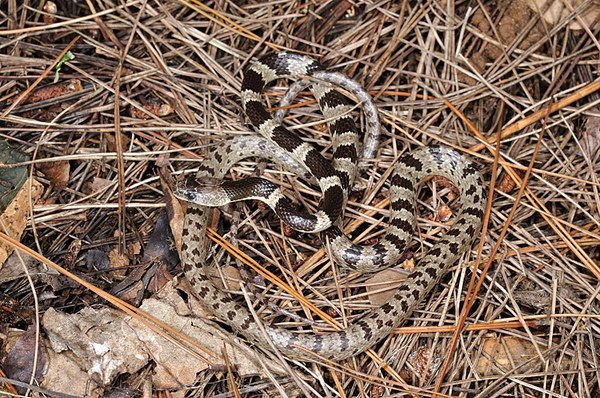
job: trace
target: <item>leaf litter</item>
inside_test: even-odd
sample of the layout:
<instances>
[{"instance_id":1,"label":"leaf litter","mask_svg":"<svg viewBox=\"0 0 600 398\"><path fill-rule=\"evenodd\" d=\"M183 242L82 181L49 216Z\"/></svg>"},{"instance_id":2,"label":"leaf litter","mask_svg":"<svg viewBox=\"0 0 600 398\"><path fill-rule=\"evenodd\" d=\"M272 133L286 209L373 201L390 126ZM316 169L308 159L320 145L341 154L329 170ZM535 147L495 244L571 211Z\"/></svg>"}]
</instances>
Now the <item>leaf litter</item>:
<instances>
[{"instance_id":1,"label":"leaf litter","mask_svg":"<svg viewBox=\"0 0 600 398\"><path fill-rule=\"evenodd\" d=\"M77 396L108 396L124 390L141 394L143 384L175 396L349 396L431 395L434 390L452 396L486 397L547 395L594 397L600 392L599 357L600 197L598 135L598 2L350 2L346 1L208 2L46 2L35 7L7 0L0 2L0 130L4 140L32 157L35 192L15 200L22 214L5 211L4 218L21 225L13 236L92 283L127 300L177 329L182 335L157 335L146 323L121 311L122 304L108 296L100 296L29 259L12 256L0 269L2 292L12 299L2 310L0 366L18 386ZM507 219L536 144L540 144L527 187L488 273L475 272L482 280L458 345L450 344L477 261L475 246L402 327L367 354L337 366L326 362L310 365L288 362L254 347L200 309L184 280L175 289L169 279L181 272L172 256L179 251L184 209L168 193L168 173L193 173L216 141L251 132L242 115L238 94L244 65L275 47L309 52L326 66L352 76L373 94L386 131L375 159L367 160L348 208L345 227L355 240L372 243L381 238L387 215L387 184L381 180L396 158L411 145L452 143L475 157L489 182L493 172L502 180L495 192L480 260L487 261ZM270 211L250 202L217 211L210 225L220 233L238 231L227 238L340 323L353 323L364 310L378 305L400 273L383 270L379 276L345 274L332 267L315 236L285 232ZM331 328L277 286L213 244L209 261L215 276L239 297L248 294L263 322L305 331L328 332ZM450 185L425 183L419 202L419 227L407 263L417 267L421 256L453 219L457 201ZM323 149L331 143L311 96L301 93L285 122L295 132ZM299 205L313 207L320 196L314 187L268 163L261 174L283 186ZM256 173L254 159L237 164L229 177L237 179ZM483 135L491 142L502 131L498 168L494 167L495 148L482 145ZM273 107L286 88L278 83L264 98ZM30 342L36 313L42 318L38 346ZM170 228L158 222L166 206ZM37 372L31 385L32 360L36 358ZM195 339L197 345L187 345L184 335ZM8 316L13 307L23 316Z\"/></svg>"}]
</instances>

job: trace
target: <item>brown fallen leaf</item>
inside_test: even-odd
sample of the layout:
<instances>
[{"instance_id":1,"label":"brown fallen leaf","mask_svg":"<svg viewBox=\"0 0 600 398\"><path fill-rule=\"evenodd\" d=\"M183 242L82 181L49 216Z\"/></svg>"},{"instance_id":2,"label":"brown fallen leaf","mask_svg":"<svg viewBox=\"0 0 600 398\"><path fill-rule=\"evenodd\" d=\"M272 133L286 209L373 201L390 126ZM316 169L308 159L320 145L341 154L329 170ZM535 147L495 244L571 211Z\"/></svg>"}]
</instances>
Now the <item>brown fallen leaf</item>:
<instances>
[{"instance_id":1,"label":"brown fallen leaf","mask_svg":"<svg viewBox=\"0 0 600 398\"><path fill-rule=\"evenodd\" d=\"M214 285L220 289L235 290L239 290L239 284L242 280L240 272L236 267L230 266L224 266L219 269L212 267L207 267L206 271Z\"/></svg>"},{"instance_id":2,"label":"brown fallen leaf","mask_svg":"<svg viewBox=\"0 0 600 398\"><path fill-rule=\"evenodd\" d=\"M171 273L179 263L179 258L175 248L167 219L166 213L162 212L158 218L155 227L150 236L144 249L144 255L140 262L132 271L128 273L126 278L120 282L111 289L111 293L133 304L138 305L144 296L145 292L153 293L159 291L167 283L173 279L173 274Z\"/></svg>"},{"instance_id":3,"label":"brown fallen leaf","mask_svg":"<svg viewBox=\"0 0 600 398\"><path fill-rule=\"evenodd\" d=\"M497 186L499 191L506 193L508 193L512 191L516 186L516 182L513 180L511 176L506 173L504 173ZM515 171L518 176L522 178L523 177L525 173L521 170L517 170Z\"/></svg>"},{"instance_id":4,"label":"brown fallen leaf","mask_svg":"<svg viewBox=\"0 0 600 398\"><path fill-rule=\"evenodd\" d=\"M117 152L116 139L114 134L108 134L104 136L106 141L108 151L113 152ZM121 138L122 146L125 150L130 144L131 140L129 136L121 133Z\"/></svg>"},{"instance_id":5,"label":"brown fallen leaf","mask_svg":"<svg viewBox=\"0 0 600 398\"><path fill-rule=\"evenodd\" d=\"M36 327L31 324L26 331L11 335L15 340L7 338L6 347L10 347L7 351L6 358L3 365L8 377L23 382L29 383L33 369L34 352L36 348ZM40 337L37 347L37 359L35 376L38 381L42 378L46 364L47 356L43 341ZM25 389L17 386L17 390L24 394Z\"/></svg>"},{"instance_id":6,"label":"brown fallen leaf","mask_svg":"<svg viewBox=\"0 0 600 398\"><path fill-rule=\"evenodd\" d=\"M69 161L65 160L59 160L61 161L43 162L37 164L36 168L41 171L44 175L50 182L54 189L59 190L65 189L69 181L70 175L70 165Z\"/></svg>"},{"instance_id":7,"label":"brown fallen leaf","mask_svg":"<svg viewBox=\"0 0 600 398\"><path fill-rule=\"evenodd\" d=\"M600 148L600 117L589 115L586 119L585 127L579 141L582 148L591 159L595 157L597 153ZM600 110L597 106L596 108L592 109L592 113L598 113Z\"/></svg>"},{"instance_id":8,"label":"brown fallen leaf","mask_svg":"<svg viewBox=\"0 0 600 398\"><path fill-rule=\"evenodd\" d=\"M99 385L109 385L118 377L125 374L133 374L152 362L154 367L152 374L154 388L179 388L183 385L192 385L198 373L214 365L221 365L219 356L211 358L211 363L205 362L175 345L150 329L146 325L115 309L107 307L97 308L86 307L77 314L67 314L51 308L46 311L42 320L42 324L49 338L49 346L57 353L68 356L83 370L87 371L87 378L78 381ZM179 332L191 338L214 353L219 353L224 343L224 337L220 331L194 317L189 317L189 308L172 285L168 284L159 294L158 299L148 299L143 302L140 309L168 324ZM230 359L240 377L262 374L263 370L255 366L242 350L227 344L227 351ZM281 372L277 367L273 367L272 371ZM55 389L49 385L45 385L49 389Z\"/></svg>"},{"instance_id":9,"label":"brown fallen leaf","mask_svg":"<svg viewBox=\"0 0 600 398\"><path fill-rule=\"evenodd\" d=\"M535 13L540 13L546 22L552 25L558 25L571 14L573 10L579 7L583 3L587 1L588 5L583 11L577 14L589 28L600 15L600 2L596 0L595 1L579 0L570 0L566 2L562 0L526 0L525 2ZM569 25L569 29L574 30L580 30L584 28L576 18Z\"/></svg>"},{"instance_id":10,"label":"brown fallen leaf","mask_svg":"<svg viewBox=\"0 0 600 398\"><path fill-rule=\"evenodd\" d=\"M82 243L81 239L75 239L68 245L67 252L64 256L64 261L66 268L70 269L74 265L77 258L81 249Z\"/></svg>"},{"instance_id":11,"label":"brown fallen leaf","mask_svg":"<svg viewBox=\"0 0 600 398\"><path fill-rule=\"evenodd\" d=\"M150 113L156 116L161 117L167 116L173 113L174 110L172 104L162 102L158 99L153 99L142 105L142 107ZM132 117L140 119L146 120L150 118L150 116L135 107L131 107L131 113Z\"/></svg>"},{"instance_id":12,"label":"brown fallen leaf","mask_svg":"<svg viewBox=\"0 0 600 398\"><path fill-rule=\"evenodd\" d=\"M110 262L108 254L105 250L99 249L90 249L85 252L86 261L87 269L90 271L96 271L100 270L105 271L110 269Z\"/></svg>"},{"instance_id":13,"label":"brown fallen leaf","mask_svg":"<svg viewBox=\"0 0 600 398\"><path fill-rule=\"evenodd\" d=\"M492 37L499 37L501 44L507 46L511 45L522 32L522 29L530 22L532 12L528 6L521 0L512 0L504 3L503 12L493 28L483 11L479 9L473 14L472 21L473 25L486 34ZM545 33L540 24L533 25L533 27L523 39L518 42L518 48L525 50L542 38ZM494 61L503 56L504 49L492 44L486 44L482 46L481 55L488 61Z\"/></svg>"},{"instance_id":14,"label":"brown fallen leaf","mask_svg":"<svg viewBox=\"0 0 600 398\"><path fill-rule=\"evenodd\" d=\"M140 242L138 241L137 241L130 243L127 247L127 251L129 256L139 255L141 252L142 246Z\"/></svg>"},{"instance_id":15,"label":"brown fallen leaf","mask_svg":"<svg viewBox=\"0 0 600 398\"><path fill-rule=\"evenodd\" d=\"M534 347L530 341L518 337L510 336L499 336L492 333L489 337L485 337L482 342L481 355L476 363L476 369L479 374L483 376L500 375L504 374L511 369L520 365L526 362L537 355ZM538 366L539 364L532 366Z\"/></svg>"},{"instance_id":16,"label":"brown fallen leaf","mask_svg":"<svg viewBox=\"0 0 600 398\"><path fill-rule=\"evenodd\" d=\"M446 205L442 205L438 207L437 212L437 220L440 222L445 223L449 221L453 213L451 209L447 206Z\"/></svg>"},{"instance_id":17,"label":"brown fallen leaf","mask_svg":"<svg viewBox=\"0 0 600 398\"><path fill-rule=\"evenodd\" d=\"M34 203L41 195L44 187L34 179L31 184L32 186L31 196L29 192L30 179L25 182L17 194L9 204L0 217L1 223L1 231L19 241L25 229L30 208L29 203L30 198ZM11 246L0 243L0 264L3 264L13 250Z\"/></svg>"},{"instance_id":18,"label":"brown fallen leaf","mask_svg":"<svg viewBox=\"0 0 600 398\"><path fill-rule=\"evenodd\" d=\"M366 289L370 303L374 306L381 306L394 294L396 289L406 278L406 274L403 273L396 269L389 268L375 274L375 275L365 281Z\"/></svg>"},{"instance_id":19,"label":"brown fallen leaf","mask_svg":"<svg viewBox=\"0 0 600 398\"><path fill-rule=\"evenodd\" d=\"M163 189L170 229L172 234L179 257L181 258L182 239L186 208L186 204L178 200L173 193L173 188L176 184L175 180L170 172L168 165L168 157L166 156L160 155L156 163L159 168L158 173L160 177L161 185Z\"/></svg>"},{"instance_id":20,"label":"brown fallen leaf","mask_svg":"<svg viewBox=\"0 0 600 398\"><path fill-rule=\"evenodd\" d=\"M42 324L48 336L52 349L56 352L69 352L80 368L88 370L88 380L93 382L99 386L108 385L119 375L126 372L133 373L146 365L149 359L149 354L143 350L143 345L139 340L135 330L127 326L123 319L124 315L120 311L105 307L97 309L86 307L76 314L68 314L50 308L44 313Z\"/></svg>"},{"instance_id":21,"label":"brown fallen leaf","mask_svg":"<svg viewBox=\"0 0 600 398\"><path fill-rule=\"evenodd\" d=\"M100 397L104 397L104 390L100 387L96 387L88 381L89 377L86 369L82 369L72 358L67 351L58 351L48 350L48 366L42 382L40 386L53 391L58 391L63 394L67 394L78 397L87 397L91 398Z\"/></svg>"},{"instance_id":22,"label":"brown fallen leaf","mask_svg":"<svg viewBox=\"0 0 600 398\"><path fill-rule=\"evenodd\" d=\"M98 177L94 177L92 181L85 184L83 189L85 194L89 195L100 192L108 187L114 185L115 181L103 178Z\"/></svg>"},{"instance_id":23,"label":"brown fallen leaf","mask_svg":"<svg viewBox=\"0 0 600 398\"><path fill-rule=\"evenodd\" d=\"M115 247L111 249L108 255L111 269L113 269L112 275L117 277L126 275L128 271L127 268L129 265L129 256L125 253L119 253L119 248Z\"/></svg>"},{"instance_id":24,"label":"brown fallen leaf","mask_svg":"<svg viewBox=\"0 0 600 398\"><path fill-rule=\"evenodd\" d=\"M20 102L20 106L39 102L45 100L56 98L70 93L83 91L83 88L80 80L76 79L70 79L72 80L63 81L56 83L46 85L33 90L24 100Z\"/></svg>"}]
</instances>

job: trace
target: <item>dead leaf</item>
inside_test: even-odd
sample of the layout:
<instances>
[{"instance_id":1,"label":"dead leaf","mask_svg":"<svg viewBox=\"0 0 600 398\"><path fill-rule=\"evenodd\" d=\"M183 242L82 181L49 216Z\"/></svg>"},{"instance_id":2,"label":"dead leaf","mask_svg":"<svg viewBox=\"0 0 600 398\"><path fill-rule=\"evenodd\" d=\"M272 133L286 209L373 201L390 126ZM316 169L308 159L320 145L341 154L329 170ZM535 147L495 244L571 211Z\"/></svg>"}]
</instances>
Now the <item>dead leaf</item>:
<instances>
[{"instance_id":1,"label":"dead leaf","mask_svg":"<svg viewBox=\"0 0 600 398\"><path fill-rule=\"evenodd\" d=\"M206 271L208 276L210 277L213 284L220 289L235 290L239 290L239 285L242 279L239 269L235 267L231 266L225 266L218 269L215 267L207 267ZM224 284L225 281L226 287Z\"/></svg>"},{"instance_id":2,"label":"dead leaf","mask_svg":"<svg viewBox=\"0 0 600 398\"><path fill-rule=\"evenodd\" d=\"M53 350L58 353L69 352L81 369L87 370L89 380L93 381L99 386L108 385L119 375L125 373L134 373L146 365L150 357L136 335L136 331L129 327L123 319L124 315L119 311L106 307L97 309L86 307L77 314L69 314L57 311L51 308L46 311L42 319L42 324L48 336Z\"/></svg>"},{"instance_id":3,"label":"dead leaf","mask_svg":"<svg viewBox=\"0 0 600 398\"><path fill-rule=\"evenodd\" d=\"M12 336L14 340L7 339L6 347L10 347L7 353L3 366L8 377L23 382L29 383L33 368L34 353L36 345L36 331L34 326L30 325L26 331ZM42 378L46 364L47 357L44 344L40 337L37 347L37 358L35 378L39 380ZM24 394L25 389L17 386L17 390Z\"/></svg>"},{"instance_id":4,"label":"dead leaf","mask_svg":"<svg viewBox=\"0 0 600 398\"><path fill-rule=\"evenodd\" d=\"M98 387L94 388L94 383L89 383L87 369L82 369L77 362L72 359L70 355L63 353L59 353L49 350L48 355L48 360L49 366L40 386L54 391L58 391L64 394L69 394L74 396L95 398L104 396L103 388Z\"/></svg>"},{"instance_id":5,"label":"dead leaf","mask_svg":"<svg viewBox=\"0 0 600 398\"><path fill-rule=\"evenodd\" d=\"M483 376L502 375L511 369L519 366L537 355L534 347L530 341L521 338L510 336L498 336L494 334L490 337L483 338L481 355L476 364L476 368L478 373Z\"/></svg>"},{"instance_id":6,"label":"dead leaf","mask_svg":"<svg viewBox=\"0 0 600 398\"><path fill-rule=\"evenodd\" d=\"M507 193L511 192L516 186L516 182L513 179L508 173L504 173L497 186L498 186L498 190L502 192ZM515 170L516 174L520 177L523 177L525 173L524 172L520 170Z\"/></svg>"},{"instance_id":7,"label":"dead leaf","mask_svg":"<svg viewBox=\"0 0 600 398\"><path fill-rule=\"evenodd\" d=\"M23 278L25 272L24 267L26 267L30 275L34 276L38 275L44 278L58 274L57 272L47 268L46 266L36 261L34 258L21 253L19 257L14 251L2 264L0 268L0 283L5 283L12 280Z\"/></svg>"},{"instance_id":8,"label":"dead leaf","mask_svg":"<svg viewBox=\"0 0 600 398\"><path fill-rule=\"evenodd\" d=\"M107 149L111 152L117 152L116 139L114 134L108 134L104 136L107 144ZM129 136L121 133L121 141L123 150L126 150L127 148L130 144L131 140Z\"/></svg>"},{"instance_id":9,"label":"dead leaf","mask_svg":"<svg viewBox=\"0 0 600 398\"><path fill-rule=\"evenodd\" d=\"M579 12L578 15L588 27L591 27L600 14L600 1L574 0L569 0L568 3L562 0L526 0L525 2L535 13L540 13L545 21L552 25L558 25L571 14L573 10L579 7L583 3L587 1L588 5L583 12ZM569 28L573 30L580 30L584 28L576 18L569 24Z\"/></svg>"},{"instance_id":10,"label":"dead leaf","mask_svg":"<svg viewBox=\"0 0 600 398\"><path fill-rule=\"evenodd\" d=\"M600 117L590 115L586 117L585 128L583 132L580 140L580 144L584 151L588 154L589 158L594 158L600 148ZM596 112L600 111L597 107L593 109L592 108L592 112Z\"/></svg>"},{"instance_id":11,"label":"dead leaf","mask_svg":"<svg viewBox=\"0 0 600 398\"><path fill-rule=\"evenodd\" d=\"M168 103L164 103L157 99L153 99L148 101L148 103L142 105L143 108L152 114L159 117L163 117L172 114L174 110L172 105ZM150 119L149 115L134 107L131 107L131 113L132 117L145 120Z\"/></svg>"},{"instance_id":12,"label":"dead leaf","mask_svg":"<svg viewBox=\"0 0 600 398\"><path fill-rule=\"evenodd\" d=\"M81 247L82 243L80 239L74 239L69 245L68 249L67 247L67 252L64 257L65 267L70 268L74 265L77 258L81 249Z\"/></svg>"},{"instance_id":13,"label":"dead leaf","mask_svg":"<svg viewBox=\"0 0 600 398\"><path fill-rule=\"evenodd\" d=\"M87 371L89 380L99 385L108 385L118 376L127 373L133 374L143 367L147 366L151 359L155 364L153 383L156 388L178 388L182 385L192 385L198 373L214 365L224 366L219 355L211 358L209 363L199 359L156 333L143 324L118 310L106 307L98 309L87 307L77 314L67 314L51 309L47 310L42 320L42 324L48 336L52 349L62 355L69 355L80 368ZM224 338L220 331L196 318L189 318L189 308L172 285L168 284L161 292L158 299L146 299L140 309L159 319L214 353L220 353L223 346ZM263 373L244 353L235 347L227 345L227 352L239 376L244 377ZM271 370L281 372L280 368L275 367ZM53 389L51 385L45 388Z\"/></svg>"},{"instance_id":14,"label":"dead leaf","mask_svg":"<svg viewBox=\"0 0 600 398\"><path fill-rule=\"evenodd\" d=\"M16 240L20 240L25 229L30 208L29 204L30 198L34 203L41 195L43 189L42 185L34 179L31 183L32 187L31 196L29 192L30 180L27 180L23 185L13 200L9 203L7 207L0 217L1 226L0 230ZM13 250L12 246L0 242L0 264L4 263Z\"/></svg>"},{"instance_id":15,"label":"dead leaf","mask_svg":"<svg viewBox=\"0 0 600 398\"><path fill-rule=\"evenodd\" d=\"M115 247L111 249L108 255L111 268L115 271L112 272L113 276L124 276L129 271L125 268L129 266L129 258L127 254L123 253L123 254L119 253L119 248Z\"/></svg>"},{"instance_id":16,"label":"dead leaf","mask_svg":"<svg viewBox=\"0 0 600 398\"><path fill-rule=\"evenodd\" d=\"M172 270L179 262L179 260L169 223L168 217L166 212L161 212L160 216L157 219L154 229L149 237L144 250L143 262L160 262L166 265L168 270Z\"/></svg>"},{"instance_id":17,"label":"dead leaf","mask_svg":"<svg viewBox=\"0 0 600 398\"><path fill-rule=\"evenodd\" d=\"M451 209L447 206L446 205L442 205L438 207L437 212L437 220L440 222L444 223L448 222L451 217L453 213Z\"/></svg>"},{"instance_id":18,"label":"dead leaf","mask_svg":"<svg viewBox=\"0 0 600 398\"><path fill-rule=\"evenodd\" d=\"M370 303L374 306L380 306L386 303L395 292L399 285L406 279L406 275L396 269L389 268L375 274L365 282L367 292Z\"/></svg>"},{"instance_id":19,"label":"dead leaf","mask_svg":"<svg viewBox=\"0 0 600 398\"><path fill-rule=\"evenodd\" d=\"M44 175L50 182L50 183L56 190L60 190L65 189L69 181L70 173L70 165L69 161L65 160L59 161L45 162L37 164L37 167Z\"/></svg>"},{"instance_id":20,"label":"dead leaf","mask_svg":"<svg viewBox=\"0 0 600 398\"><path fill-rule=\"evenodd\" d=\"M98 177L94 177L93 182L84 184L84 192L88 195L104 191L108 187L114 184L113 180L106 179Z\"/></svg>"},{"instance_id":21,"label":"dead leaf","mask_svg":"<svg viewBox=\"0 0 600 398\"><path fill-rule=\"evenodd\" d=\"M110 262L108 254L105 250L97 249L90 249L85 253L86 259L86 263L88 271L106 270L110 269Z\"/></svg>"},{"instance_id":22,"label":"dead leaf","mask_svg":"<svg viewBox=\"0 0 600 398\"><path fill-rule=\"evenodd\" d=\"M127 247L127 249L129 256L139 255L141 252L142 246L140 242L138 241L137 241L130 243Z\"/></svg>"},{"instance_id":23,"label":"dead leaf","mask_svg":"<svg viewBox=\"0 0 600 398\"><path fill-rule=\"evenodd\" d=\"M163 189L168 217L171 231L179 257L181 258L182 239L185 216L186 206L174 196L172 188L175 184L175 180L172 176L168 167L168 157L166 156L160 155L157 161L157 165L159 168L158 173L160 177L161 185Z\"/></svg>"},{"instance_id":24,"label":"dead leaf","mask_svg":"<svg viewBox=\"0 0 600 398\"><path fill-rule=\"evenodd\" d=\"M152 232L144 249L144 255L140 264L121 281L111 289L111 293L133 304L138 305L141 301L146 291L153 293L159 291L165 284L173 279L172 272L179 263L179 258L177 254L168 222L166 212L161 212L156 222L155 228Z\"/></svg>"},{"instance_id":25,"label":"dead leaf","mask_svg":"<svg viewBox=\"0 0 600 398\"><path fill-rule=\"evenodd\" d=\"M512 44L525 26L530 22L532 12L522 0L514 0L506 3L506 9L493 30L490 25L489 21L482 10L478 10L473 14L472 21L475 27L476 27L486 34L495 37L499 36L501 44L508 46ZM543 29L537 23L519 43L518 47L523 50L528 48L542 38L544 34ZM503 56L504 52L503 48L497 46L492 44L487 44L482 49L482 55L489 61L494 61ZM481 58L477 61L481 64Z\"/></svg>"},{"instance_id":26,"label":"dead leaf","mask_svg":"<svg viewBox=\"0 0 600 398\"><path fill-rule=\"evenodd\" d=\"M19 105L23 105L40 102L45 100L52 99L75 92L79 92L83 90L83 88L80 80L75 79L65 81L46 85L33 90Z\"/></svg>"}]
</instances>

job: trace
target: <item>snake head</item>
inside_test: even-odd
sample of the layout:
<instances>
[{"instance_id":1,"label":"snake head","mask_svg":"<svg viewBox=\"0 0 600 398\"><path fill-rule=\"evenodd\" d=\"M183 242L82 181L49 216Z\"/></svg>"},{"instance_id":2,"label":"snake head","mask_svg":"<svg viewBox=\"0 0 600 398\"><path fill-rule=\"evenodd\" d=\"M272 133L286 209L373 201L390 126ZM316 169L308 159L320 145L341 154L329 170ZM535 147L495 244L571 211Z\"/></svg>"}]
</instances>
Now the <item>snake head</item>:
<instances>
[{"instance_id":1,"label":"snake head","mask_svg":"<svg viewBox=\"0 0 600 398\"><path fill-rule=\"evenodd\" d=\"M211 207L216 207L226 205L231 201L222 187L223 180L212 177L200 177L198 178L189 178L178 182L173 193L178 199L190 202L199 205Z\"/></svg>"}]
</instances>

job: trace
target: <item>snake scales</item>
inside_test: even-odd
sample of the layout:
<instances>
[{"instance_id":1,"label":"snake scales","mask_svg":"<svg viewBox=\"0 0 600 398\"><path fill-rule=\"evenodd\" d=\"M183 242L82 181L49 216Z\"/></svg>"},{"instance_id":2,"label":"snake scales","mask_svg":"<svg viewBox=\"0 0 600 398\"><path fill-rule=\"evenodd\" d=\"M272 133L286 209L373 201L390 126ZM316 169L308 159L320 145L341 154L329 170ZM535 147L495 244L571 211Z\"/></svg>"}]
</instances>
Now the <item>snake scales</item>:
<instances>
[{"instance_id":1,"label":"snake scales","mask_svg":"<svg viewBox=\"0 0 600 398\"><path fill-rule=\"evenodd\" d=\"M318 151L288 131L265 110L260 95L268 83L283 76L297 79L320 74L337 85L341 78L326 74L315 60L299 55L281 52L253 63L245 72L242 87L242 100L247 117L263 137L237 137L218 145L207 160L202 163L196 176L200 183L188 182L175 190L177 196L190 202L186 215L183 239L184 271L201 301L218 317L248 339L269 350L268 339L288 357L310 359L308 351L337 361L358 354L385 337L402 322L425 297L463 252L469 249L481 225L485 193L481 176L474 164L455 150L444 147L422 147L404 155L397 162L390 183L391 215L385 237L374 246L353 245L335 224L342 214L356 171L358 137L352 119L347 115L348 107L338 93L327 84L315 84L311 89L317 98L332 135L334 153L332 162L325 160ZM216 206L228 201L256 198L267 202L285 222L302 231L321 232L322 239L328 241L337 261L352 269L371 271L396 264L412 234L415 221L416 188L420 181L431 175L440 175L450 180L460 190L461 206L454 224L428 251L415 269L384 305L372 310L343 330L323 335L299 333L263 324L261 329L248 309L214 286L204 269L205 257L204 241L208 215L207 205ZM246 157L259 157L285 164L292 158L297 164L294 169L305 169L315 178L324 194L315 214L301 213L295 210L272 183L261 179L250 179L234 182L220 181L236 162ZM367 139L367 153L374 148L372 137Z\"/></svg>"}]
</instances>

